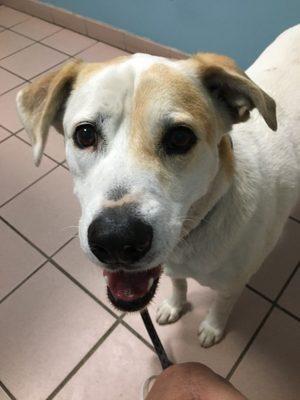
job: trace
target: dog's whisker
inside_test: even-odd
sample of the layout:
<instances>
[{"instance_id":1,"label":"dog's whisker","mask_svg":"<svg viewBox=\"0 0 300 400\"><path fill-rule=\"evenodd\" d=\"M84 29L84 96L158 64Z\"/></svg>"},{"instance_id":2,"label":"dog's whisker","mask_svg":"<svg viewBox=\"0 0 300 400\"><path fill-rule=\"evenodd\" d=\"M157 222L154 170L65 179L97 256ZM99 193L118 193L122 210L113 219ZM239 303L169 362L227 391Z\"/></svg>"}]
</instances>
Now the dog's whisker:
<instances>
[{"instance_id":1,"label":"dog's whisker","mask_svg":"<svg viewBox=\"0 0 300 400\"><path fill-rule=\"evenodd\" d=\"M78 231L79 230L79 226L68 226L63 228L62 229L62 230L75 229Z\"/></svg>"}]
</instances>

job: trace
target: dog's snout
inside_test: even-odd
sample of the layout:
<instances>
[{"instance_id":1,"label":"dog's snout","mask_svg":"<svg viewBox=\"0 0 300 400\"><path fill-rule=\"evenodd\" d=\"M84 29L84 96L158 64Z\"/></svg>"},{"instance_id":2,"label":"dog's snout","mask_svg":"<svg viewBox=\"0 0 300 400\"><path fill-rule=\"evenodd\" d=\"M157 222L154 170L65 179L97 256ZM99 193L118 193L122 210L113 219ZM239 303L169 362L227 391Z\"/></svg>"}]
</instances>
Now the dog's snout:
<instances>
[{"instance_id":1,"label":"dog's snout","mask_svg":"<svg viewBox=\"0 0 300 400\"><path fill-rule=\"evenodd\" d=\"M144 221L139 217L135 215L134 210L130 207L124 205L120 207L108 208L104 209L90 225L88 229L88 239L90 248L94 255L103 263L108 264L120 263L129 265L143 258L150 249L152 244L153 232L151 225Z\"/></svg>"}]
</instances>

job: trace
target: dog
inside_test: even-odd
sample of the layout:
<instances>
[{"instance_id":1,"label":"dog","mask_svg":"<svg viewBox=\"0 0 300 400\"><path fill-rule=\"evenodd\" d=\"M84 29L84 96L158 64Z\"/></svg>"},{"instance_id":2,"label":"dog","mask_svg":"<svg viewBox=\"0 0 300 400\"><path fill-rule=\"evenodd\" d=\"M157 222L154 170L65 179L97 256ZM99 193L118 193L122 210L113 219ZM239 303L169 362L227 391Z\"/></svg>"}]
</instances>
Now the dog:
<instances>
[{"instance_id":1,"label":"dog","mask_svg":"<svg viewBox=\"0 0 300 400\"><path fill-rule=\"evenodd\" d=\"M300 24L280 35L245 73L228 57L202 52L181 61L143 54L120 57L104 63L88 63L73 61L31 83L17 94L18 113L32 142L35 165L39 166L51 124L64 135L67 161L74 180L74 191L80 202L82 210L79 226L79 235L82 249L92 261L103 268L109 298L116 307L126 311L140 310L148 304L155 292L162 271L172 279L173 294L158 307L157 322L163 324L174 322L180 317L186 302L187 276L216 290L218 295L198 329L201 346L211 346L222 338L230 311L246 284L276 244L285 223L299 196L300 186Z\"/></svg>"}]
</instances>

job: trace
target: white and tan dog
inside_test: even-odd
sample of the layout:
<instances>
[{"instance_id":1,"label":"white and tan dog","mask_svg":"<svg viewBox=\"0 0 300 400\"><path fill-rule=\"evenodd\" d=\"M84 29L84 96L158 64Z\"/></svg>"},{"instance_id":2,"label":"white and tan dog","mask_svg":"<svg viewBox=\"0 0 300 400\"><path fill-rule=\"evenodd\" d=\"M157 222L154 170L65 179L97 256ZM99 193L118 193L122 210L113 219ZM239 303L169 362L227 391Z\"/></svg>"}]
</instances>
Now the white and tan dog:
<instances>
[{"instance_id":1,"label":"white and tan dog","mask_svg":"<svg viewBox=\"0 0 300 400\"><path fill-rule=\"evenodd\" d=\"M145 306L154 295L162 264L165 273L172 278L173 294L159 307L157 319L160 324L172 322L179 318L186 300L186 278L190 277L218 291L218 296L199 328L199 341L204 346L210 346L221 338L231 308L249 279L258 269L277 241L287 218L298 197L300 188L300 24L283 33L259 58L245 75L230 58L211 54L198 54L186 60L178 61L142 54L119 58L106 63L94 64L72 62L34 82L19 93L17 99L19 114L32 141L35 164L40 164L50 125L54 125L65 137L67 159L75 184L75 192L81 202L80 237L83 250L96 263L104 268L110 299L116 306L125 310L136 310Z\"/></svg>"}]
</instances>

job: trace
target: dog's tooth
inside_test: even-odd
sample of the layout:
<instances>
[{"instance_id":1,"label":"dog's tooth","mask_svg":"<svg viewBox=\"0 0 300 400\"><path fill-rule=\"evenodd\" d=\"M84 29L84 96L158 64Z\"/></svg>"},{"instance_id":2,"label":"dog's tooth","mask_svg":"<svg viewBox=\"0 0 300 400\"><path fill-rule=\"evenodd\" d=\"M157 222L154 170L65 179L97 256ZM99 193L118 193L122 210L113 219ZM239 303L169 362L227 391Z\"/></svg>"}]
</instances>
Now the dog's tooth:
<instances>
[{"instance_id":1,"label":"dog's tooth","mask_svg":"<svg viewBox=\"0 0 300 400\"><path fill-rule=\"evenodd\" d=\"M149 291L151 288L154 282L154 278L151 277L149 280L148 286L147 290Z\"/></svg>"},{"instance_id":2,"label":"dog's tooth","mask_svg":"<svg viewBox=\"0 0 300 400\"><path fill-rule=\"evenodd\" d=\"M108 277L106 276L104 276L105 281L108 286Z\"/></svg>"},{"instance_id":3,"label":"dog's tooth","mask_svg":"<svg viewBox=\"0 0 300 400\"><path fill-rule=\"evenodd\" d=\"M130 298L131 297L135 296L134 295L130 289L126 289L124 292L125 295Z\"/></svg>"}]
</instances>

